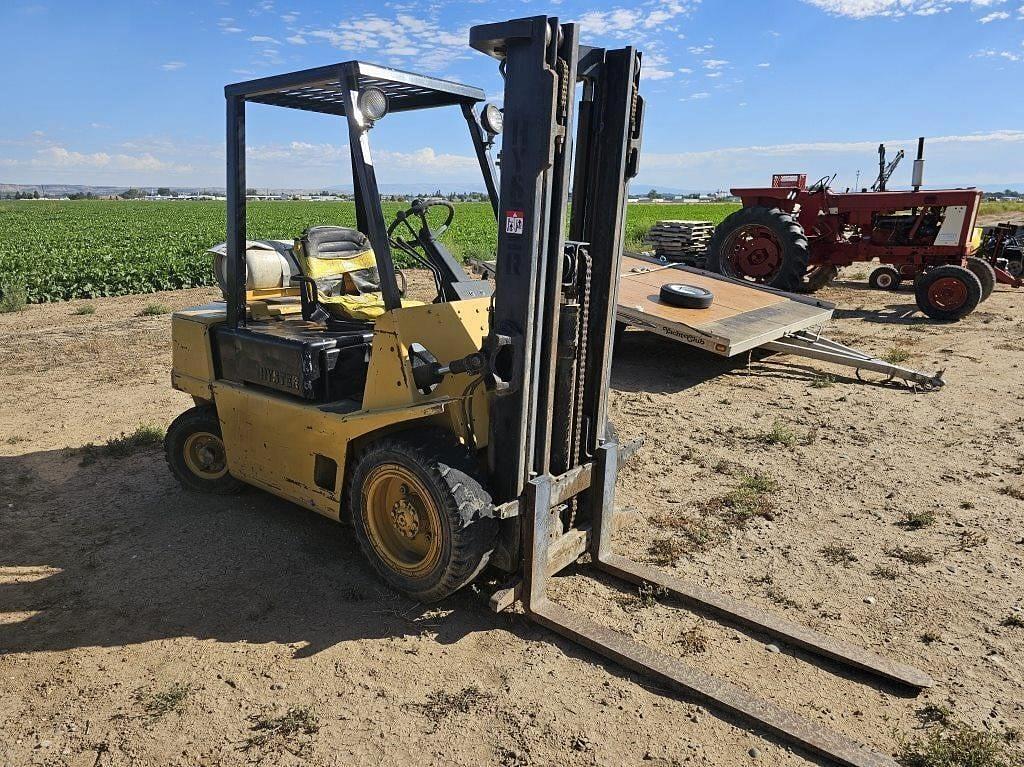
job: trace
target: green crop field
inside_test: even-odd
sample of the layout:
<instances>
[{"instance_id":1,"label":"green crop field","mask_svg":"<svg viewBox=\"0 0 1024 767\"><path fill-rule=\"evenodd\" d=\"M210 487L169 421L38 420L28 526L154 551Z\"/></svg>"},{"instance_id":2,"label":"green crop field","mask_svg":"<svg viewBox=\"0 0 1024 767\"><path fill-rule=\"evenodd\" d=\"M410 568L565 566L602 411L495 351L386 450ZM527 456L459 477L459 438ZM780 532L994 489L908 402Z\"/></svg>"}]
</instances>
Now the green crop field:
<instances>
[{"instance_id":1,"label":"green crop field","mask_svg":"<svg viewBox=\"0 0 1024 767\"><path fill-rule=\"evenodd\" d=\"M225 207L222 202L82 201L0 201L0 291L24 291L29 301L40 302L148 292L214 284L212 262L205 249L225 239ZM356 225L352 203L298 202L249 202L248 209L249 238L295 238L308 226L321 224ZM463 258L492 258L497 227L486 203L458 203L453 227L443 239L456 256ZM630 204L627 225L627 246L636 248L653 222L662 219L708 220L717 223L737 207L729 205ZM383 205L388 221L403 205L396 202Z\"/></svg>"}]
</instances>

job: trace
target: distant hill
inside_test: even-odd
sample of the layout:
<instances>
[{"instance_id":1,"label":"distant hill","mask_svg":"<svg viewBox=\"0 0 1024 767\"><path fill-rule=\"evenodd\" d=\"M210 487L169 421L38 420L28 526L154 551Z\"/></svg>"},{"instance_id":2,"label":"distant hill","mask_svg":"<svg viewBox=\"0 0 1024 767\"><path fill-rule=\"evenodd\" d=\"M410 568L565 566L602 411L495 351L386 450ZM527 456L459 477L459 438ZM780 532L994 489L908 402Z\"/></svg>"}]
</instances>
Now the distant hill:
<instances>
[{"instance_id":1,"label":"distant hill","mask_svg":"<svg viewBox=\"0 0 1024 767\"><path fill-rule=\"evenodd\" d=\"M0 183L0 196L9 196L19 192L36 192L45 197L62 197L77 193L101 196L115 196L126 191L130 187L64 184L12 184ZM484 191L483 184L426 184L422 185L402 184L379 184L380 193L394 195L427 195L439 190L443 194ZM634 181L630 186L630 195L646 195L652 188L663 194L678 195L694 195L714 191L679 187L673 187ZM322 190L339 193L352 193L352 185L336 185L323 188L258 188L259 193L280 194L315 194ZM167 187L179 195L211 194L224 195L224 187ZM984 186L979 187L985 192L1000 192L1006 189L1024 189L1024 182ZM946 188L957 185L938 183L931 188ZM155 193L156 187L138 187Z\"/></svg>"}]
</instances>

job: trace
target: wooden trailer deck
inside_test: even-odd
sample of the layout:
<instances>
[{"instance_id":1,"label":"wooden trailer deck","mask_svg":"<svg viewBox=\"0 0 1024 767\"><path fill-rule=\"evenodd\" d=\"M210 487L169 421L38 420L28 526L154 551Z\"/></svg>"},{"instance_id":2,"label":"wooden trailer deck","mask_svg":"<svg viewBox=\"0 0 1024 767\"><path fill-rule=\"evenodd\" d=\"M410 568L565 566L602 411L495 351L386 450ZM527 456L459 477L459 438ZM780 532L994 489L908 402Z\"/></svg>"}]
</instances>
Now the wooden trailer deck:
<instances>
[{"instance_id":1,"label":"wooden trailer deck","mask_svg":"<svg viewBox=\"0 0 1024 767\"><path fill-rule=\"evenodd\" d=\"M824 325L832 316L834 304L808 296L799 296L740 282L715 274L687 266L628 256L624 258L619 284L618 313L620 321L664 335L724 356L732 356L779 339L788 334ZM709 289L714 295L713 305L704 309L691 309L676 307L660 302L659 293L661 286L670 283L682 283Z\"/></svg>"},{"instance_id":2,"label":"wooden trailer deck","mask_svg":"<svg viewBox=\"0 0 1024 767\"><path fill-rule=\"evenodd\" d=\"M818 360L855 369L859 379L862 369L885 375L887 381L900 380L914 388L936 389L944 385L941 370L932 375L891 363L827 338L819 331L832 317L835 304L811 296L787 293L676 263L631 254L624 256L620 274L617 318L620 323L650 331L722 356L730 357L756 348ZM668 283L681 283L709 289L714 295L713 305L704 309L681 308L662 303L659 293L661 286ZM489 278L495 274L495 262L473 261L484 277Z\"/></svg>"}]
</instances>

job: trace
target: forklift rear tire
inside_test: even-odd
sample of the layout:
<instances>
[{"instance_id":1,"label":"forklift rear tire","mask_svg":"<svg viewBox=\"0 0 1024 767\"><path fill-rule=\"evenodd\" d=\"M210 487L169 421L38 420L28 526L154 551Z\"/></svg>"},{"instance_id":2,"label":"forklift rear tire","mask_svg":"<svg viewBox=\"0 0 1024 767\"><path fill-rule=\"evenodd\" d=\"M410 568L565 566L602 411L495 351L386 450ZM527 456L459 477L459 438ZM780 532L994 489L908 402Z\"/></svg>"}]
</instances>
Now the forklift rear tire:
<instances>
[{"instance_id":1,"label":"forklift rear tire","mask_svg":"<svg viewBox=\"0 0 1024 767\"><path fill-rule=\"evenodd\" d=\"M869 285L872 289L893 291L897 290L902 280L902 276L899 270L893 266L889 265L883 265L873 270L869 276Z\"/></svg>"},{"instance_id":2,"label":"forklift rear tire","mask_svg":"<svg viewBox=\"0 0 1024 767\"><path fill-rule=\"evenodd\" d=\"M348 493L349 510L358 543L372 567L391 587L421 602L438 602L471 582L486 567L496 542L497 527L490 496L475 477L473 456L447 432L437 429L420 429L383 437L364 448L355 458Z\"/></svg>"},{"instance_id":3,"label":"forklift rear tire","mask_svg":"<svg viewBox=\"0 0 1024 767\"><path fill-rule=\"evenodd\" d=\"M994 290L997 280L995 269L988 261L982 258L973 256L966 259L966 268L977 276L982 286L982 301L987 300Z\"/></svg>"},{"instance_id":4,"label":"forklift rear tire","mask_svg":"<svg viewBox=\"0 0 1024 767\"><path fill-rule=\"evenodd\" d=\"M207 405L192 408L179 415L169 427L164 439L165 458L171 472L186 489L198 492L217 494L229 494L238 492L245 488L245 484L228 473L227 458L218 417L214 406Z\"/></svg>"},{"instance_id":5,"label":"forklift rear tire","mask_svg":"<svg viewBox=\"0 0 1024 767\"><path fill-rule=\"evenodd\" d=\"M976 275L965 267L954 265L944 265L926 271L915 280L915 291L917 304L923 313L932 319L950 321L959 320L974 310L982 299L982 285Z\"/></svg>"}]
</instances>

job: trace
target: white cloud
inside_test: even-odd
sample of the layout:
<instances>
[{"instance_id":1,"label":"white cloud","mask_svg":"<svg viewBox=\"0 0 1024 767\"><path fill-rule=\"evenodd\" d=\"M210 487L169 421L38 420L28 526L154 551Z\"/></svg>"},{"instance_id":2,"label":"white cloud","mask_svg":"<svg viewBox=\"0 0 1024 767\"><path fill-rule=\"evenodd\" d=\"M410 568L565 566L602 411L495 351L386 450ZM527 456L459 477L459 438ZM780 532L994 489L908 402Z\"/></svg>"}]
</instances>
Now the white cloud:
<instances>
[{"instance_id":1,"label":"white cloud","mask_svg":"<svg viewBox=\"0 0 1024 767\"><path fill-rule=\"evenodd\" d=\"M255 35L248 38L249 42L269 44L276 45L280 44L278 40L272 37L263 35Z\"/></svg>"},{"instance_id":2,"label":"white cloud","mask_svg":"<svg viewBox=\"0 0 1024 767\"><path fill-rule=\"evenodd\" d=\"M296 34L297 35L292 35L286 38L286 41L292 44L297 45L305 45L308 43L302 35Z\"/></svg>"},{"instance_id":3,"label":"white cloud","mask_svg":"<svg viewBox=\"0 0 1024 767\"><path fill-rule=\"evenodd\" d=\"M183 62L179 61L169 61L161 65L161 69L167 71L174 71L179 70L185 67L187 65Z\"/></svg>"},{"instance_id":4,"label":"white cloud","mask_svg":"<svg viewBox=\"0 0 1024 767\"><path fill-rule=\"evenodd\" d=\"M1019 54L1012 51L1004 50L984 49L977 52L970 57L975 58L999 58L1014 62L1019 62L1024 60L1024 54Z\"/></svg>"},{"instance_id":5,"label":"white cloud","mask_svg":"<svg viewBox=\"0 0 1024 767\"><path fill-rule=\"evenodd\" d=\"M802 0L807 3L834 15L860 19L878 16L897 17L910 15L929 16L950 11L955 7L967 5L980 8L989 7L1003 3L1006 0Z\"/></svg>"},{"instance_id":6,"label":"white cloud","mask_svg":"<svg viewBox=\"0 0 1024 767\"><path fill-rule=\"evenodd\" d=\"M688 74L692 74L694 70L690 68L683 67L678 69L680 73L688 75Z\"/></svg>"},{"instance_id":7,"label":"white cloud","mask_svg":"<svg viewBox=\"0 0 1024 767\"><path fill-rule=\"evenodd\" d=\"M70 150L62 146L54 145L37 151L27 162L16 163L38 170L48 171L81 170L112 172L122 171L139 172L156 172L174 174L186 173L192 171L192 166L163 161L149 153L133 155L128 154L100 152L86 153Z\"/></svg>"},{"instance_id":8,"label":"white cloud","mask_svg":"<svg viewBox=\"0 0 1024 767\"><path fill-rule=\"evenodd\" d=\"M244 31L241 27L237 26L233 17L223 17L218 20L218 25L222 32L228 34L236 34Z\"/></svg>"},{"instance_id":9,"label":"white cloud","mask_svg":"<svg viewBox=\"0 0 1024 767\"><path fill-rule=\"evenodd\" d=\"M768 62L762 62L757 64L757 67L762 68L768 68L772 65Z\"/></svg>"},{"instance_id":10,"label":"white cloud","mask_svg":"<svg viewBox=\"0 0 1024 767\"><path fill-rule=\"evenodd\" d=\"M291 11L287 13L282 14L280 18L287 24L294 23L298 18L300 14L296 11Z\"/></svg>"},{"instance_id":11,"label":"white cloud","mask_svg":"<svg viewBox=\"0 0 1024 767\"><path fill-rule=\"evenodd\" d=\"M700 100L708 98L711 94L708 92L697 92L692 94L688 98L688 100ZM687 100L686 98L682 100Z\"/></svg>"},{"instance_id":12,"label":"white cloud","mask_svg":"<svg viewBox=\"0 0 1024 767\"><path fill-rule=\"evenodd\" d=\"M675 73L670 69L671 63L668 57L656 51L649 52L645 57L641 71L641 78L652 81L667 79L674 77Z\"/></svg>"},{"instance_id":13,"label":"white cloud","mask_svg":"<svg viewBox=\"0 0 1024 767\"><path fill-rule=\"evenodd\" d=\"M585 35L617 37L632 36L640 42L644 41L645 30L655 32L665 29L676 31L670 24L679 17L688 14L700 0L667 0L667 2L650 2L600 11L589 11L581 15L577 20Z\"/></svg>"},{"instance_id":14,"label":"white cloud","mask_svg":"<svg viewBox=\"0 0 1024 767\"><path fill-rule=\"evenodd\" d=\"M765 185L772 173L781 171L806 172L815 178L826 173L839 172L838 188L854 185L858 169L862 186L866 176L876 173L878 138L872 140L839 142L802 142L786 144L739 146L678 153L643 152L638 183L700 189L734 186ZM925 176L931 189L948 184L957 186L1019 183L1024 174L1024 130L997 130L982 133L949 135L929 138L927 144L929 161ZM884 140L892 152L904 147L909 155L916 147L916 138ZM910 181L910 166L901 166L894 188Z\"/></svg>"},{"instance_id":15,"label":"white cloud","mask_svg":"<svg viewBox=\"0 0 1024 767\"><path fill-rule=\"evenodd\" d=\"M324 43L354 56L383 59L385 63L401 66L409 59L413 59L418 70L435 71L449 68L454 60L468 58L468 26L451 29L442 28L436 21L400 13L393 18L385 18L372 12L346 19L328 27L311 27L298 30L287 40L295 44L309 44Z\"/></svg>"},{"instance_id":16,"label":"white cloud","mask_svg":"<svg viewBox=\"0 0 1024 767\"><path fill-rule=\"evenodd\" d=\"M692 46L688 48L689 53L696 55L702 55L711 51L714 46L710 44L706 44L699 46Z\"/></svg>"},{"instance_id":17,"label":"white cloud","mask_svg":"<svg viewBox=\"0 0 1024 767\"><path fill-rule=\"evenodd\" d=\"M719 78L722 76L722 72L718 71L714 71L712 72L708 72L706 73L706 77L711 78Z\"/></svg>"},{"instance_id":18,"label":"white cloud","mask_svg":"<svg viewBox=\"0 0 1024 767\"><path fill-rule=\"evenodd\" d=\"M707 59L703 61L703 65L706 69L713 70L718 70L729 64L729 61L720 59Z\"/></svg>"},{"instance_id":19,"label":"white cloud","mask_svg":"<svg viewBox=\"0 0 1024 767\"><path fill-rule=\"evenodd\" d=\"M1009 18L1009 13L1002 11L997 11L988 14L978 19L979 23L986 24L998 20L1004 20Z\"/></svg>"}]
</instances>

